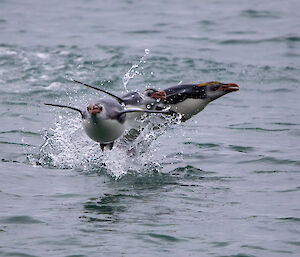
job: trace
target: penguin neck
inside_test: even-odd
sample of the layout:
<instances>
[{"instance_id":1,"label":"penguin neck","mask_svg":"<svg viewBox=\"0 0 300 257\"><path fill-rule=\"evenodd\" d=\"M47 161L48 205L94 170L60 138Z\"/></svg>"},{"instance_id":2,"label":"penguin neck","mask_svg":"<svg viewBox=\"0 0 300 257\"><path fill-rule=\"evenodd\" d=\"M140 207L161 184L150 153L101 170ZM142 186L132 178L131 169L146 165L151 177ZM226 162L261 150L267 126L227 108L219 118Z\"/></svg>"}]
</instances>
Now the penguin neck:
<instances>
[{"instance_id":1,"label":"penguin neck","mask_svg":"<svg viewBox=\"0 0 300 257\"><path fill-rule=\"evenodd\" d=\"M91 114L89 118L86 119L90 120L90 122L94 124L98 124L101 119L95 114Z\"/></svg>"}]
</instances>

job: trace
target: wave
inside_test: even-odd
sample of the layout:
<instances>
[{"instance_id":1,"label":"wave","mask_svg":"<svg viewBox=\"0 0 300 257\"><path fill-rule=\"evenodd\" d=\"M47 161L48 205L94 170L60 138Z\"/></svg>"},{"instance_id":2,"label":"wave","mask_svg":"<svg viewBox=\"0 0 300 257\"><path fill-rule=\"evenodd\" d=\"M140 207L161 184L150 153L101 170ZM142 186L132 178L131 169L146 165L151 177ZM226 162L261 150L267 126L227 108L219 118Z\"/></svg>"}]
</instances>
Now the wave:
<instances>
[{"instance_id":1,"label":"wave","mask_svg":"<svg viewBox=\"0 0 300 257\"><path fill-rule=\"evenodd\" d=\"M279 15L273 12L265 10L260 10L246 9L248 10L244 10L241 12L241 16L252 18L264 18L279 19L280 17Z\"/></svg>"},{"instance_id":2,"label":"wave","mask_svg":"<svg viewBox=\"0 0 300 257\"><path fill-rule=\"evenodd\" d=\"M221 44L225 45L243 44L255 44L268 43L272 43L272 42L276 43L295 42L300 42L300 36L280 36L278 37L269 38L259 39L232 39L222 40L218 42Z\"/></svg>"}]
</instances>

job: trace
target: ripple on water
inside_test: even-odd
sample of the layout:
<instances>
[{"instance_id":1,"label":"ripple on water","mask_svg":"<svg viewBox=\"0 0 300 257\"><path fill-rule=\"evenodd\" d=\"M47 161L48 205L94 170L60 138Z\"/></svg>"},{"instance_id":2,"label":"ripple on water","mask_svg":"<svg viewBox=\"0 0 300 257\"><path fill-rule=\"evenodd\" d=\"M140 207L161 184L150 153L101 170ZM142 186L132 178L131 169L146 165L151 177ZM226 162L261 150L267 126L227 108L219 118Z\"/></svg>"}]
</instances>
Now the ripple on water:
<instances>
[{"instance_id":1,"label":"ripple on water","mask_svg":"<svg viewBox=\"0 0 300 257\"><path fill-rule=\"evenodd\" d=\"M229 255L220 255L220 257L258 257L255 255L241 253L237 254Z\"/></svg>"},{"instance_id":2,"label":"ripple on water","mask_svg":"<svg viewBox=\"0 0 300 257\"><path fill-rule=\"evenodd\" d=\"M274 12L266 10L260 10L246 9L248 10L243 10L240 15L246 17L257 19L258 18L263 18L276 19L280 18L280 15L279 15Z\"/></svg>"},{"instance_id":3,"label":"ripple on water","mask_svg":"<svg viewBox=\"0 0 300 257\"><path fill-rule=\"evenodd\" d=\"M276 192L283 193L287 193L300 191L300 187L295 187L297 188L293 188L284 190L279 190Z\"/></svg>"},{"instance_id":4,"label":"ripple on water","mask_svg":"<svg viewBox=\"0 0 300 257\"><path fill-rule=\"evenodd\" d=\"M296 217L280 217L282 218L277 218L277 220L279 220L291 222L298 222L296 223L300 222L300 218Z\"/></svg>"},{"instance_id":5,"label":"ripple on water","mask_svg":"<svg viewBox=\"0 0 300 257\"><path fill-rule=\"evenodd\" d=\"M80 216L81 221L85 222L98 223L110 223L118 221L118 215L127 211L128 207L126 203L132 201L137 201L142 197L138 194L131 194L130 192L125 194L117 193L119 194L104 194L103 196L90 198L84 205L84 215Z\"/></svg>"},{"instance_id":6,"label":"ripple on water","mask_svg":"<svg viewBox=\"0 0 300 257\"><path fill-rule=\"evenodd\" d=\"M293 42L297 43L300 42L300 37L296 36L281 36L279 37L268 38L258 39L251 39L253 38L245 39L232 39L220 40L219 43L221 45L246 45L253 44L280 43L288 43Z\"/></svg>"},{"instance_id":7,"label":"ripple on water","mask_svg":"<svg viewBox=\"0 0 300 257\"><path fill-rule=\"evenodd\" d=\"M131 31L128 31L124 33L133 34L155 34L162 33L162 31L158 30L135 30Z\"/></svg>"},{"instance_id":8,"label":"ripple on water","mask_svg":"<svg viewBox=\"0 0 300 257\"><path fill-rule=\"evenodd\" d=\"M181 239L179 239L173 236L165 234L161 234L155 233L152 232L152 233L139 234L139 236L148 236L153 239L157 239L158 240L157 243L161 243L161 241L173 242L175 243L183 240Z\"/></svg>"},{"instance_id":9,"label":"ripple on water","mask_svg":"<svg viewBox=\"0 0 300 257\"><path fill-rule=\"evenodd\" d=\"M253 171L253 173L262 174L267 174L282 173L293 173L297 171L280 170L276 169L272 170L257 170Z\"/></svg>"},{"instance_id":10,"label":"ripple on water","mask_svg":"<svg viewBox=\"0 0 300 257\"><path fill-rule=\"evenodd\" d=\"M300 161L294 160L285 159L281 159L273 157L264 157L260 158L251 160L241 161L237 163L268 163L280 165L288 165L286 164L300 166Z\"/></svg>"},{"instance_id":11,"label":"ripple on water","mask_svg":"<svg viewBox=\"0 0 300 257\"><path fill-rule=\"evenodd\" d=\"M187 178L191 180L196 179L203 179L204 177L204 175L211 175L215 173L216 172L209 171L205 171L203 170L190 165L188 165L184 167L178 167L174 169L174 170L170 172L170 175L183 178Z\"/></svg>"},{"instance_id":12,"label":"ripple on water","mask_svg":"<svg viewBox=\"0 0 300 257\"><path fill-rule=\"evenodd\" d=\"M71 254L73 255L68 255L64 257L86 257L86 255L78 254L73 254L75 255Z\"/></svg>"},{"instance_id":13,"label":"ripple on water","mask_svg":"<svg viewBox=\"0 0 300 257\"><path fill-rule=\"evenodd\" d=\"M231 125L230 124L229 129L238 130L247 130L261 132L277 132L288 131L291 129L273 129L257 127L236 127L235 125Z\"/></svg>"},{"instance_id":14,"label":"ripple on water","mask_svg":"<svg viewBox=\"0 0 300 257\"><path fill-rule=\"evenodd\" d=\"M12 145L23 146L29 147L33 147L34 145L23 143L14 142L6 141L1 141L0 139L0 144Z\"/></svg>"},{"instance_id":15,"label":"ripple on water","mask_svg":"<svg viewBox=\"0 0 300 257\"><path fill-rule=\"evenodd\" d=\"M0 220L0 224L33 224L44 223L44 222L37 219L33 218L29 216L10 216L12 217L2 218Z\"/></svg>"},{"instance_id":16,"label":"ripple on water","mask_svg":"<svg viewBox=\"0 0 300 257\"><path fill-rule=\"evenodd\" d=\"M39 257L36 255L27 254L20 252L9 252L3 253L5 252L0 251L0 255L2 253L3 255L1 256L8 257Z\"/></svg>"},{"instance_id":17,"label":"ripple on water","mask_svg":"<svg viewBox=\"0 0 300 257\"><path fill-rule=\"evenodd\" d=\"M189 142L184 142L184 144L197 146L199 148L209 148L207 149L214 148L218 148L222 145L210 143L199 143L188 141Z\"/></svg>"},{"instance_id":18,"label":"ripple on water","mask_svg":"<svg viewBox=\"0 0 300 257\"><path fill-rule=\"evenodd\" d=\"M300 246L300 241L285 241L285 243L292 245Z\"/></svg>"},{"instance_id":19,"label":"ripple on water","mask_svg":"<svg viewBox=\"0 0 300 257\"><path fill-rule=\"evenodd\" d=\"M229 145L229 148L235 151L240 152L247 153L256 151L257 150L253 147L247 146L245 146Z\"/></svg>"},{"instance_id":20,"label":"ripple on water","mask_svg":"<svg viewBox=\"0 0 300 257\"><path fill-rule=\"evenodd\" d=\"M273 123L269 123L272 124L282 126L296 126L300 125L300 124L296 123L284 122L275 122Z\"/></svg>"}]
</instances>

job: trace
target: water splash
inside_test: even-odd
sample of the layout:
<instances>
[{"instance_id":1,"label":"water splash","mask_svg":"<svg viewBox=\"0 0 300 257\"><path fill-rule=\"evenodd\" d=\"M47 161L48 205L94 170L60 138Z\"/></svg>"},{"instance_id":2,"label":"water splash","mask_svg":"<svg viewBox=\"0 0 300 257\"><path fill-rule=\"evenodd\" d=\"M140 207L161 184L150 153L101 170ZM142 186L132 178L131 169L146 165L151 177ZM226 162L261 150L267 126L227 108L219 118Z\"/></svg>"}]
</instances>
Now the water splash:
<instances>
[{"instance_id":1,"label":"water splash","mask_svg":"<svg viewBox=\"0 0 300 257\"><path fill-rule=\"evenodd\" d=\"M102 153L98 144L88 138L85 134L82 127L80 118L66 115L67 116L59 116L59 120L55 123L55 127L44 135L44 144L40 147L39 152L36 157L30 156L29 159L32 165L38 164L44 167L66 169L78 169L85 172L105 172L117 179L129 173L139 173L158 172L161 168L161 164L157 162L158 146L159 142L155 142L158 137L163 134L175 123L181 121L161 115L144 115L140 121L137 121L135 128L127 129L122 137L117 140L114 147L111 151L106 150Z\"/></svg>"},{"instance_id":2,"label":"water splash","mask_svg":"<svg viewBox=\"0 0 300 257\"><path fill-rule=\"evenodd\" d=\"M133 66L127 71L123 77L122 82L123 80L123 85L126 91L128 92L127 86L130 80L134 78L137 75L143 75L143 64L146 63L146 57L150 54L150 50L149 49L145 49L145 53L140 59L138 64L131 65Z\"/></svg>"}]
</instances>

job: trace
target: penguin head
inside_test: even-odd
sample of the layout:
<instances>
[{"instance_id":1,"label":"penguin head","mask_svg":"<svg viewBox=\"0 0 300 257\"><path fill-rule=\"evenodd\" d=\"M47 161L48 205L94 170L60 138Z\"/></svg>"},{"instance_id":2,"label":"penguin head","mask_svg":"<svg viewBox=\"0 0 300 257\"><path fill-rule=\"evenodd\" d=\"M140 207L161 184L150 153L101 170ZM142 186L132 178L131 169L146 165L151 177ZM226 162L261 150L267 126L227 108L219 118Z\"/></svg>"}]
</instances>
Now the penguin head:
<instances>
[{"instance_id":1,"label":"penguin head","mask_svg":"<svg viewBox=\"0 0 300 257\"><path fill-rule=\"evenodd\" d=\"M208 98L212 101L226 94L239 90L239 86L237 84L233 83L229 83L227 84L215 81L214 82L210 82L198 85L201 86L205 86L206 88L206 94Z\"/></svg>"},{"instance_id":2,"label":"penguin head","mask_svg":"<svg viewBox=\"0 0 300 257\"><path fill-rule=\"evenodd\" d=\"M96 114L102 113L103 109L104 109L102 104L98 103L96 104L91 104L86 108L88 113L93 116L98 115Z\"/></svg>"},{"instance_id":3,"label":"penguin head","mask_svg":"<svg viewBox=\"0 0 300 257\"><path fill-rule=\"evenodd\" d=\"M144 91L144 93L145 97L150 98L156 101L165 100L166 100L166 92L161 90L162 91L160 91L156 89L149 88Z\"/></svg>"},{"instance_id":4,"label":"penguin head","mask_svg":"<svg viewBox=\"0 0 300 257\"><path fill-rule=\"evenodd\" d=\"M163 102L166 98L166 94L165 91L160 91L156 89L151 88L147 88L143 93L143 104L147 106L146 107L147 109L151 109L162 100Z\"/></svg>"}]
</instances>

